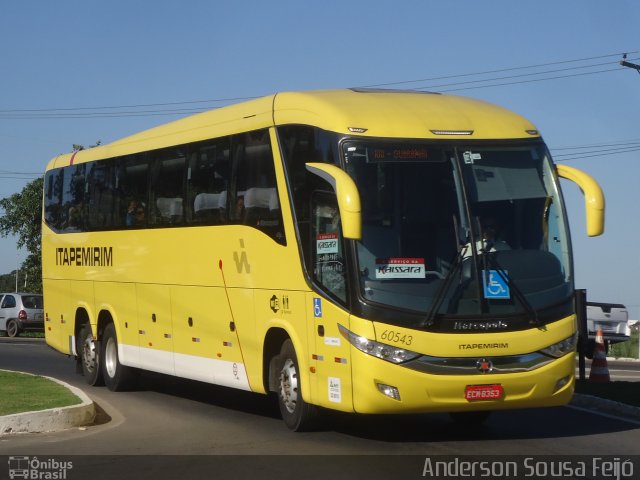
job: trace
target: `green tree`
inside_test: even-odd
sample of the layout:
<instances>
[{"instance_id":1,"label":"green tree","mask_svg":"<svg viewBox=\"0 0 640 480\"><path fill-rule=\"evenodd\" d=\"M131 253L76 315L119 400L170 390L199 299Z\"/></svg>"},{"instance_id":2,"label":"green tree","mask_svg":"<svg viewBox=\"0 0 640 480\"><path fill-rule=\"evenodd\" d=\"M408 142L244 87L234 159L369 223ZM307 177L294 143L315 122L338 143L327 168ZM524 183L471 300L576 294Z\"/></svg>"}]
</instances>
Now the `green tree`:
<instances>
[{"instance_id":1,"label":"green tree","mask_svg":"<svg viewBox=\"0 0 640 480\"><path fill-rule=\"evenodd\" d=\"M0 200L0 206L4 211L4 215L0 217L0 236L16 235L17 239L17 247L26 249L27 257L20 268L26 275L26 291L42 293L41 252L41 230L43 178L41 177L27 184L22 191ZM20 284L24 287L24 283Z\"/></svg>"}]
</instances>

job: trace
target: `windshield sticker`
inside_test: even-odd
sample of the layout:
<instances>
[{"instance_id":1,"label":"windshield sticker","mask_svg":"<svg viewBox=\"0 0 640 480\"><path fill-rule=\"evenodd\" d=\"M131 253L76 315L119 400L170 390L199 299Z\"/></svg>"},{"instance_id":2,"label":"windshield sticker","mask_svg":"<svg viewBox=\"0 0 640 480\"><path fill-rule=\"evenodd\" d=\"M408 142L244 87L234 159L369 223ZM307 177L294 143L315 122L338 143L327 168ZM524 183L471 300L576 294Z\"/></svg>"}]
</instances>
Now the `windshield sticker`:
<instances>
[{"instance_id":1,"label":"windshield sticker","mask_svg":"<svg viewBox=\"0 0 640 480\"><path fill-rule=\"evenodd\" d=\"M318 255L327 254L335 254L339 253L338 248L338 233L328 233L326 234L321 234L317 235L316 240L316 247Z\"/></svg>"},{"instance_id":2,"label":"windshield sticker","mask_svg":"<svg viewBox=\"0 0 640 480\"><path fill-rule=\"evenodd\" d=\"M497 270L483 270L482 274L484 291L484 299L510 299L510 289L506 280L507 276L507 272L505 271L498 272Z\"/></svg>"},{"instance_id":3,"label":"windshield sticker","mask_svg":"<svg viewBox=\"0 0 640 480\"><path fill-rule=\"evenodd\" d=\"M425 278L425 274L426 270L425 266L425 262L423 258L389 258L385 259L376 259L376 279L410 279Z\"/></svg>"},{"instance_id":4,"label":"windshield sticker","mask_svg":"<svg viewBox=\"0 0 640 480\"><path fill-rule=\"evenodd\" d=\"M463 156L465 164L473 164L477 160L481 160L481 154L468 151L467 151L463 153Z\"/></svg>"}]
</instances>

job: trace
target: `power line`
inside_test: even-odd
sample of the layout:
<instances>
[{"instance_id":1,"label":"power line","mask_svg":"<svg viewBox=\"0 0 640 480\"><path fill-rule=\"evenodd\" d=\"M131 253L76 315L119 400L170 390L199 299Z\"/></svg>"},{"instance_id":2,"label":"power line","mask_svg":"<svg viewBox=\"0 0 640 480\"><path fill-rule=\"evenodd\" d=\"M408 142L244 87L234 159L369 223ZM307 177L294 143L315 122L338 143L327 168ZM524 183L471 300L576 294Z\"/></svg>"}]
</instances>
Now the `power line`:
<instances>
[{"instance_id":1,"label":"power line","mask_svg":"<svg viewBox=\"0 0 640 480\"><path fill-rule=\"evenodd\" d=\"M42 173L38 172L20 172L5 170L0 170L0 174L10 174L29 175L39 175Z\"/></svg>"},{"instance_id":2,"label":"power line","mask_svg":"<svg viewBox=\"0 0 640 480\"><path fill-rule=\"evenodd\" d=\"M525 66L513 67L492 70L477 72L459 74L419 79L401 81L375 84L362 86L364 88L380 87L417 83L440 80L492 74L519 70L540 68L549 66L595 60L605 58L618 57L625 54L621 52L597 56L543 63ZM640 51L634 51L630 52L626 52L626 54L635 54L640 53Z\"/></svg>"},{"instance_id":3,"label":"power line","mask_svg":"<svg viewBox=\"0 0 640 480\"><path fill-rule=\"evenodd\" d=\"M0 109L0 113L40 112L53 112L64 111L87 110L102 110L111 109L134 108L142 108L162 106L169 106L184 105L202 103L208 103L231 102L248 100L258 98L254 96L255 97L244 97L226 98L203 100L197 100L177 102L154 103L148 104L138 104L114 106L73 107L63 108L19 109Z\"/></svg>"},{"instance_id":4,"label":"power line","mask_svg":"<svg viewBox=\"0 0 640 480\"><path fill-rule=\"evenodd\" d=\"M70 119L93 118L115 118L184 115L198 113L222 107L220 106L205 108L181 109L167 109L117 112L57 113L50 113L0 114L0 120L41 119ZM449 92L530 83L605 73L620 71L619 67L602 70L540 78L470 86L437 90L443 87L462 85L487 83L504 79L511 79L521 77L528 77L545 74L550 72L543 72L512 76L453 83L431 86L417 87L413 90L430 90L440 92ZM590 68L590 66L584 66L566 70L574 70L578 68Z\"/></svg>"},{"instance_id":5,"label":"power line","mask_svg":"<svg viewBox=\"0 0 640 480\"><path fill-rule=\"evenodd\" d=\"M563 161L567 161L600 156L607 156L633 152L640 150L640 139L623 139L616 141L592 143L582 145L564 146L550 148L555 160L559 162Z\"/></svg>"},{"instance_id":6,"label":"power line","mask_svg":"<svg viewBox=\"0 0 640 480\"><path fill-rule=\"evenodd\" d=\"M37 178L43 174L37 174L39 175L27 176L14 176L0 175L0 179L6 179L25 180L33 180Z\"/></svg>"},{"instance_id":7,"label":"power line","mask_svg":"<svg viewBox=\"0 0 640 480\"><path fill-rule=\"evenodd\" d=\"M605 148L587 151L566 153L562 154L553 154L554 160L557 162L563 162L582 159L615 155L635 152L640 151L640 144L624 146L614 148ZM582 149L588 147L576 147Z\"/></svg>"},{"instance_id":8,"label":"power line","mask_svg":"<svg viewBox=\"0 0 640 480\"><path fill-rule=\"evenodd\" d=\"M482 88L486 88L538 82L562 79L574 77L584 76L617 71L621 71L617 68L612 68L589 72L585 72L572 74L562 75L540 78L525 80L514 81L499 83L494 83L483 85L475 85L466 87L443 89L445 90L437 90L438 88L459 85L467 83L486 83L501 80L501 78L481 80L478 80L470 82L464 82L427 87L417 88L419 90L437 89L434 91L443 92L459 91ZM506 79L527 76L541 75L544 73L534 73L530 74L510 77L503 77Z\"/></svg>"},{"instance_id":9,"label":"power line","mask_svg":"<svg viewBox=\"0 0 640 480\"><path fill-rule=\"evenodd\" d=\"M640 145L640 139L637 140L633 139L631 140L624 140L617 142L606 143L594 144L590 144L578 146L574 146L556 147L552 149L553 151L574 150L589 148L599 148L615 146L633 145L631 146Z\"/></svg>"},{"instance_id":10,"label":"power line","mask_svg":"<svg viewBox=\"0 0 640 480\"><path fill-rule=\"evenodd\" d=\"M91 118L115 118L128 117L151 116L176 115L186 115L203 112L209 110L221 107L207 108L179 109L144 110L138 111L108 112L91 112L83 113L79 112L71 113L36 113L14 114L0 114L0 119L68 119Z\"/></svg>"},{"instance_id":11,"label":"power line","mask_svg":"<svg viewBox=\"0 0 640 480\"><path fill-rule=\"evenodd\" d=\"M109 106L53 108L21 109L0 109L0 119L9 120L60 119L115 118L153 116L168 116L192 114L221 107L223 105L211 105L259 98L255 96L247 96L176 102L171 102ZM414 87L416 90L439 89L444 92L483 88L529 83L611 72L620 70L619 62L615 62L617 68L605 69L595 71L520 80L514 80L590 68L613 64L613 62L601 62L536 72L534 71L520 74L446 83L438 85ZM611 54L573 59L523 66L444 76L367 85L362 87L381 87L459 78L463 78L523 70L531 70L551 66L585 62L614 57L619 57L622 53ZM202 107L182 108L160 108L191 105L200 104ZM627 54L636 54L640 51L632 51ZM505 82L501 80L512 80Z\"/></svg>"}]
</instances>

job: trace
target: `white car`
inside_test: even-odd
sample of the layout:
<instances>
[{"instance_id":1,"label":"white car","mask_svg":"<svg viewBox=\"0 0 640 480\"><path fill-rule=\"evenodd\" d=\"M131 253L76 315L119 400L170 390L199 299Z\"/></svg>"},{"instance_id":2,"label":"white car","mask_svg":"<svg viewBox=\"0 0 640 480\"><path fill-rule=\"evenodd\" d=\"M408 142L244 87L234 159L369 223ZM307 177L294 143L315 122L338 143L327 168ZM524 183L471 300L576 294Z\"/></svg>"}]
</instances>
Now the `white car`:
<instances>
[{"instance_id":1,"label":"white car","mask_svg":"<svg viewBox=\"0 0 640 480\"><path fill-rule=\"evenodd\" d=\"M17 336L20 332L29 330L38 331L43 331L44 325L43 297L41 294L25 293L5 293L0 295L0 331L6 332L8 336L13 337Z\"/></svg>"}]
</instances>

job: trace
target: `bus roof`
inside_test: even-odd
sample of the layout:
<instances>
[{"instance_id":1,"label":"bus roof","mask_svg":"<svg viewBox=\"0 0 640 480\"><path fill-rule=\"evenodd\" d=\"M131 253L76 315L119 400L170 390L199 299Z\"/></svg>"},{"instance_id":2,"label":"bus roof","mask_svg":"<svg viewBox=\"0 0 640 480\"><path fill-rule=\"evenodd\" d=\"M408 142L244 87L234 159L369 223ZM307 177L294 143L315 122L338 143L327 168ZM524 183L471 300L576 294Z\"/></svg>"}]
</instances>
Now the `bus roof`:
<instances>
[{"instance_id":1,"label":"bus roof","mask_svg":"<svg viewBox=\"0 0 640 480\"><path fill-rule=\"evenodd\" d=\"M102 146L56 157L50 162L48 169L105 158L130 154L268 127L274 125L305 124L344 134L371 137L441 139L464 136L470 140L535 138L539 136L536 127L524 118L508 110L486 102L463 97L416 91L357 89L343 89L280 93L212 110L191 116L147 130Z\"/></svg>"},{"instance_id":2,"label":"bus roof","mask_svg":"<svg viewBox=\"0 0 640 480\"><path fill-rule=\"evenodd\" d=\"M379 137L441 139L457 135L467 135L471 139L505 139L528 138L539 135L536 128L524 118L508 110L482 101L456 96L416 91L379 90L367 89L348 89L346 90L320 91L278 94L275 100L274 117L276 124L300 123L314 125L332 131L353 135L353 129L367 129L361 135Z\"/></svg>"}]
</instances>

